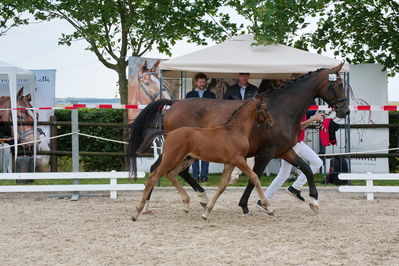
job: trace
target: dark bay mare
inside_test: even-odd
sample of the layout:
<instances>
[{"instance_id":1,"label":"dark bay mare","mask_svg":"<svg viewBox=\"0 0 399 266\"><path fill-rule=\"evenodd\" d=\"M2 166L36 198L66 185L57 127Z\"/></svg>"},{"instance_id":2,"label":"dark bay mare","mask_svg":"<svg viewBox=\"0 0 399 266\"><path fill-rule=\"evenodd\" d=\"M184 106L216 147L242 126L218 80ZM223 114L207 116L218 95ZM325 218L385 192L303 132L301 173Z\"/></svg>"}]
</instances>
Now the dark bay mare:
<instances>
[{"instance_id":1,"label":"dark bay mare","mask_svg":"<svg viewBox=\"0 0 399 266\"><path fill-rule=\"evenodd\" d=\"M206 206L202 219L207 220L209 214L216 202L227 186L234 167L238 167L241 170L250 178L251 182L255 187L262 204L269 214L274 212L268 208L268 202L261 188L260 182L258 177L248 165L245 158L249 148L249 138L255 121L260 125L266 124L272 126L273 120L268 111L265 103L263 102L265 95L259 95L245 101L235 110L224 126L209 128L187 127L181 127L167 133L163 148L163 156L160 165L148 177L146 185L140 201L136 209L136 213L132 216L132 220L136 221L138 217L143 210L149 194L160 177L165 176L169 179L176 188L180 195L184 204L184 211L188 213L190 200L188 195L180 184L175 178L176 175L193 163L195 159L199 159L224 164L224 170L217 190L211 201Z\"/></svg>"},{"instance_id":2,"label":"dark bay mare","mask_svg":"<svg viewBox=\"0 0 399 266\"><path fill-rule=\"evenodd\" d=\"M315 186L313 174L310 168L291 148L296 144L300 126L300 121L306 112L315 97L320 97L336 110L337 117L344 118L349 112L349 107L342 80L339 76L339 72L343 65L343 63L331 69L321 69L309 73L289 82L277 90L268 90L264 99L270 113L274 120L273 128L260 127L254 123L250 138L250 146L247 157L255 156L254 172L260 177L263 173L264 169L273 157L281 158L298 168L306 175L309 187L309 194L312 200L309 204L313 210L318 211L318 193ZM130 137L128 148L131 170L134 174L137 168L136 157L150 145L153 138L164 133L184 126L197 127L215 127L225 124L234 110L241 105L243 101L230 101L206 99L189 99L180 101L160 100L152 103L145 108L131 125L132 133ZM186 171L180 174L194 189L200 197L202 206L207 199L203 189ZM253 183L249 182L240 200L239 205L245 214L249 212L248 207L248 199L254 187ZM151 172L159 165L160 158L152 167ZM163 108L168 105L172 106L163 114Z\"/></svg>"}]
</instances>

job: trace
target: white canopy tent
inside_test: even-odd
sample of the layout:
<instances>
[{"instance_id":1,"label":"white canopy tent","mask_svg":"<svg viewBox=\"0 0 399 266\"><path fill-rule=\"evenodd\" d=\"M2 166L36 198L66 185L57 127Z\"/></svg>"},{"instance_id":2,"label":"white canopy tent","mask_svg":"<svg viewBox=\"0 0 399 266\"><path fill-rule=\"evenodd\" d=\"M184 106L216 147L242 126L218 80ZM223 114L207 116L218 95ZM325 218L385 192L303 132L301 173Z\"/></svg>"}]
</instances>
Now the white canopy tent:
<instances>
[{"instance_id":1,"label":"white canopy tent","mask_svg":"<svg viewBox=\"0 0 399 266\"><path fill-rule=\"evenodd\" d=\"M34 73L28 70L23 69L13 65L0 61L0 79L8 81L9 93L11 105L11 108L18 108L16 96L17 94L17 80L26 80L28 85L26 89L30 91L32 98L33 106L36 106L35 101L35 87L36 81ZM13 126L14 144L18 144L18 138L17 115L17 110L12 110L11 114ZM33 119L34 123L34 139L37 139L37 130L36 111L34 111ZM34 164L35 166L36 152L36 143L34 143ZM15 161L18 154L18 151L17 147L15 147ZM0 95L3 96L8 96L6 95Z\"/></svg>"},{"instance_id":2,"label":"white canopy tent","mask_svg":"<svg viewBox=\"0 0 399 266\"><path fill-rule=\"evenodd\" d=\"M320 68L330 68L342 63L342 61L283 45L253 46L254 40L252 35L242 35L228 40L224 42L192 53L161 62L160 67L165 77L181 77L181 73L186 77L193 77L195 73L202 72L206 73L209 77L230 78L235 78L237 73L250 73L252 79L285 79L290 78L292 73L306 73L310 71L314 71ZM349 72L349 64L346 62L341 71L345 72Z\"/></svg>"}]
</instances>

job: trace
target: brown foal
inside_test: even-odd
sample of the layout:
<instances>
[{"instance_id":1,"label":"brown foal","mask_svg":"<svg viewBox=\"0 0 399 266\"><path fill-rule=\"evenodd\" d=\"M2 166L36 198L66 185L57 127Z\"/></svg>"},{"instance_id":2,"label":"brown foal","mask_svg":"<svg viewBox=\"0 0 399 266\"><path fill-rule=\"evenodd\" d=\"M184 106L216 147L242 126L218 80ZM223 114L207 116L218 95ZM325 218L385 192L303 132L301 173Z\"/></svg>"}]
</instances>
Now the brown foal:
<instances>
[{"instance_id":1,"label":"brown foal","mask_svg":"<svg viewBox=\"0 0 399 266\"><path fill-rule=\"evenodd\" d=\"M223 173L217 190L211 201L206 206L202 217L205 221L214 206L218 198L224 191L228 184L231 173L236 166L248 176L251 182L256 188L259 197L263 205L267 208L269 204L262 191L259 179L255 172L247 165L245 157L249 149L249 140L255 119L259 125L266 123L271 127L274 122L268 111L264 101L265 94L247 100L238 108L233 112L230 118L224 126L213 128L206 128L184 127L168 132L164 143L162 160L158 168L148 176L147 182L141 199L136 209L136 213L132 216L132 220L136 221L143 209L146 201L150 192L160 177L166 175L176 188L180 195L184 204L184 210L187 214L189 207L189 197L181 185L175 178L178 173L192 164L195 159L219 163L224 163L224 168ZM273 211L269 209L270 213Z\"/></svg>"}]
</instances>

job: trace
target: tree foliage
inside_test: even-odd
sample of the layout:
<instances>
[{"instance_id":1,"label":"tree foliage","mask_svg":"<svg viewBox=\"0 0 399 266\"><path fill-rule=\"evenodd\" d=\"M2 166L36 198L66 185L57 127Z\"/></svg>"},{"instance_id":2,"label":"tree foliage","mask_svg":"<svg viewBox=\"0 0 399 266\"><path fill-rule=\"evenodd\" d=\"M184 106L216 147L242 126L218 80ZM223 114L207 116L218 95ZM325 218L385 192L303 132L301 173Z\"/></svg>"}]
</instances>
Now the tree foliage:
<instances>
[{"instance_id":1,"label":"tree foliage","mask_svg":"<svg viewBox=\"0 0 399 266\"><path fill-rule=\"evenodd\" d=\"M185 0L83 0L59 0L55 1L48 0L44 1L37 1L35 17L40 20L62 19L70 23L74 28L73 33L63 33L60 39L60 44L70 45L73 40L85 38L89 45L87 49L95 53L101 63L105 66L117 72L119 77L119 90L122 102L127 103L127 82L126 71L129 56L141 56L152 49L156 49L160 52L170 55L172 46L179 40L186 38L189 42L193 42L201 45L206 44L206 38L218 41L224 40L228 36L227 32L235 33L236 29L235 24L229 22L229 15L218 13L221 2L214 0L199 0L195 1Z\"/></svg>"},{"instance_id":2,"label":"tree foliage","mask_svg":"<svg viewBox=\"0 0 399 266\"><path fill-rule=\"evenodd\" d=\"M19 25L28 24L29 21L27 17L23 17L23 12L32 8L25 1L13 0L2 0L0 3L0 36L5 35L11 28L19 26Z\"/></svg>"},{"instance_id":3,"label":"tree foliage","mask_svg":"<svg viewBox=\"0 0 399 266\"><path fill-rule=\"evenodd\" d=\"M399 39L399 2L390 0L344 0L340 1L324 0L266 0L262 1L250 0L232 0L227 3L235 8L239 14L247 18L250 23L247 30L255 35L258 44L269 43L283 43L307 50L312 47L320 53L329 50L333 50L336 56L340 56L350 63L381 63L390 76L399 71L399 48L397 44ZM312 18L318 21L316 26L311 24Z\"/></svg>"},{"instance_id":4,"label":"tree foliage","mask_svg":"<svg viewBox=\"0 0 399 266\"><path fill-rule=\"evenodd\" d=\"M308 22L305 21L304 17L310 15L314 16L318 12L324 8L324 1L292 0L230 0L226 3L234 8L238 13L247 19L250 23L247 28L247 32L254 34L255 39L259 44L282 43L292 45L294 38L298 33L299 30L308 26Z\"/></svg>"},{"instance_id":5,"label":"tree foliage","mask_svg":"<svg viewBox=\"0 0 399 266\"><path fill-rule=\"evenodd\" d=\"M354 0L346 1L332 1L330 5L326 7L318 23L317 30L310 34L302 36L300 43L314 47L320 52L330 49L335 50L335 55L339 55L350 63L358 64L361 63L378 63L384 66L390 76L399 71L399 48L398 44L399 36L399 2L390 0L364 0L360 1Z\"/></svg>"}]
</instances>

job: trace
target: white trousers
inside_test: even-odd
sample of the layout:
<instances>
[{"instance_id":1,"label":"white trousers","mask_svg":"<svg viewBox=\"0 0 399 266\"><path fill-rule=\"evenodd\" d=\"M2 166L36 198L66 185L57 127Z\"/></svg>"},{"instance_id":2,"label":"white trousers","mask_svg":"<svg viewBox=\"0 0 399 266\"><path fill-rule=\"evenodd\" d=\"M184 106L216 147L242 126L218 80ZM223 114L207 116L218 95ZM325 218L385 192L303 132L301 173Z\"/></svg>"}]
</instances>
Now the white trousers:
<instances>
[{"instance_id":1,"label":"white trousers","mask_svg":"<svg viewBox=\"0 0 399 266\"><path fill-rule=\"evenodd\" d=\"M322 161L312 149L303 142L299 142L292 148L302 160L309 162L312 172L315 173L319 170L322 165ZM265 192L265 196L267 200L271 200L275 194L288 178L292 169L292 165L284 160L282 160L280 169L278 174L269 186ZM306 176L302 173L292 185L295 189L300 190L307 181Z\"/></svg>"},{"instance_id":2,"label":"white trousers","mask_svg":"<svg viewBox=\"0 0 399 266\"><path fill-rule=\"evenodd\" d=\"M243 172L237 167L235 167L231 175L231 179L238 179L239 175ZM248 166L252 169L253 169L255 162L255 157L250 157L246 159Z\"/></svg>"}]
</instances>

